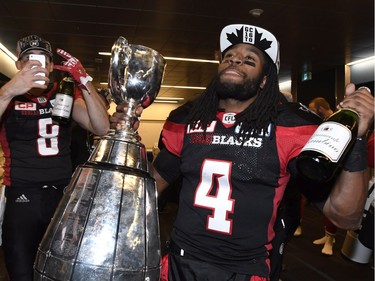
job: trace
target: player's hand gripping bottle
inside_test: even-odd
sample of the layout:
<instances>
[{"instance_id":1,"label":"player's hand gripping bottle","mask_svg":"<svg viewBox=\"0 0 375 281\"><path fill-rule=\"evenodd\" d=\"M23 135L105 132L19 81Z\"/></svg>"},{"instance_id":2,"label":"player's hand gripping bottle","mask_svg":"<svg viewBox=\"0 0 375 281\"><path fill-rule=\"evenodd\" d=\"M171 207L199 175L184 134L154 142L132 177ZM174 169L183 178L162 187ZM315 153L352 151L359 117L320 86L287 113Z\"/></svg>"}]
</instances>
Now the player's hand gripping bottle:
<instances>
[{"instance_id":1,"label":"player's hand gripping bottle","mask_svg":"<svg viewBox=\"0 0 375 281\"><path fill-rule=\"evenodd\" d=\"M354 143L357 137L359 117L358 113L356 111L345 108L336 112L326 119L317 129L303 148L297 159L297 167L302 174L309 179L319 182L323 182L331 179L339 169L346 155Z\"/></svg>"}]
</instances>

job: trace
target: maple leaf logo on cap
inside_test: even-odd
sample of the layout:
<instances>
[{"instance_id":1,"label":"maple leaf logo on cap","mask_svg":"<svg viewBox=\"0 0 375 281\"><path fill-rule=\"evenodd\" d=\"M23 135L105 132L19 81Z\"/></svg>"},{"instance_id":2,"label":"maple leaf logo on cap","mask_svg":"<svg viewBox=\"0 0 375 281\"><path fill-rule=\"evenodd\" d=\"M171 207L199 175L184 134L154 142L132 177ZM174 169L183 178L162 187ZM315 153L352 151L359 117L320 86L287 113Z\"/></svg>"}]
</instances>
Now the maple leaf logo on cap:
<instances>
[{"instance_id":1,"label":"maple leaf logo on cap","mask_svg":"<svg viewBox=\"0 0 375 281\"><path fill-rule=\"evenodd\" d=\"M227 49L235 45L240 43L244 43L253 45L268 55L276 66L278 72L279 71L280 65L279 44L277 40L273 34L267 30L256 26L244 24L233 24L227 26L222 29L220 37L220 49L223 56Z\"/></svg>"},{"instance_id":2,"label":"maple leaf logo on cap","mask_svg":"<svg viewBox=\"0 0 375 281\"><path fill-rule=\"evenodd\" d=\"M249 40L249 44L250 43L254 45L259 49L264 51L270 48L272 43L272 41L268 41L266 38L262 39L262 34L264 34L257 31L259 30L255 29L255 36L253 40ZM236 29L237 34L231 33L226 33L227 35L227 40L233 45L241 43L247 43L243 41L245 38L249 38L251 37L244 36L244 28L243 25L241 29Z\"/></svg>"}]
</instances>

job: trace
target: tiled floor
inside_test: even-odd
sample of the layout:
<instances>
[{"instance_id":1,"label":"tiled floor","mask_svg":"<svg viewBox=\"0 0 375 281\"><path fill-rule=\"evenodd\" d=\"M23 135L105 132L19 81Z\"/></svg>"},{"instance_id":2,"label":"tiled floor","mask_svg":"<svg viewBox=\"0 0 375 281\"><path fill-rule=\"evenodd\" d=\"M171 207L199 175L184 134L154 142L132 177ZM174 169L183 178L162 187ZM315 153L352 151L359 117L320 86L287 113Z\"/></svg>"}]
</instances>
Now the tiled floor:
<instances>
[{"instance_id":1,"label":"tiled floor","mask_svg":"<svg viewBox=\"0 0 375 281\"><path fill-rule=\"evenodd\" d=\"M320 213L314 206L308 205L305 208L303 220L303 232L301 237L293 237L285 249L285 255L284 259L285 269L282 273L282 281L370 281L374 280L374 271L371 265L373 260L367 264L359 264L347 259L341 252L342 247L346 236L346 231L338 230L336 237L336 242L333 247L334 251L333 256L324 256L321 252L322 246L314 245L311 241L323 237L322 218ZM345 253L349 253L346 249Z\"/></svg>"}]
</instances>

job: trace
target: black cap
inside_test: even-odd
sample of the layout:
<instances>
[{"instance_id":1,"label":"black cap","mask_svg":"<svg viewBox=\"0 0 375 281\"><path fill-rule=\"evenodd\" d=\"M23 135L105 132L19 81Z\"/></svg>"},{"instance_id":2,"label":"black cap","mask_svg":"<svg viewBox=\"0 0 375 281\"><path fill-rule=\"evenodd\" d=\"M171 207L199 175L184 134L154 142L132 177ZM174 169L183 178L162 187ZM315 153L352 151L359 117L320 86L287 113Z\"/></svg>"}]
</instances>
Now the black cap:
<instances>
[{"instance_id":1,"label":"black cap","mask_svg":"<svg viewBox=\"0 0 375 281\"><path fill-rule=\"evenodd\" d=\"M22 57L25 52L32 50L41 50L43 51L52 58L54 56L53 55L50 43L47 41L38 36L34 35L30 35L21 39L17 42L17 46L16 50L18 59Z\"/></svg>"}]
</instances>

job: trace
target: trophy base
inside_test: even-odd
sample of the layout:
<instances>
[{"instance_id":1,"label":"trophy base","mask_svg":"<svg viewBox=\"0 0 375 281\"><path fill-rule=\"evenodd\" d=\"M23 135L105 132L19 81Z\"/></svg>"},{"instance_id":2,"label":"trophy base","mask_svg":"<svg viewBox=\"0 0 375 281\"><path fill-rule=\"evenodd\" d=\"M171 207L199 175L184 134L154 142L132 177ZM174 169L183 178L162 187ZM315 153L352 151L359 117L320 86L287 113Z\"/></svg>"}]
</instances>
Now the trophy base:
<instances>
[{"instance_id":1,"label":"trophy base","mask_svg":"<svg viewBox=\"0 0 375 281\"><path fill-rule=\"evenodd\" d=\"M39 247L34 267L34 280L38 281L47 280L61 281L72 280L101 280L158 281L160 274L160 240L155 183L153 179L148 174L136 171L111 169L107 166L97 165L88 163L77 168L48 228Z\"/></svg>"},{"instance_id":2,"label":"trophy base","mask_svg":"<svg viewBox=\"0 0 375 281\"><path fill-rule=\"evenodd\" d=\"M88 162L99 164L103 164L112 166L116 166L112 168L127 168L139 170L148 173L149 169L146 150L144 145L138 141L134 141L138 135L139 134L125 134L111 131L111 133L101 139L100 140L89 158ZM134 136L134 139L130 138Z\"/></svg>"}]
</instances>

